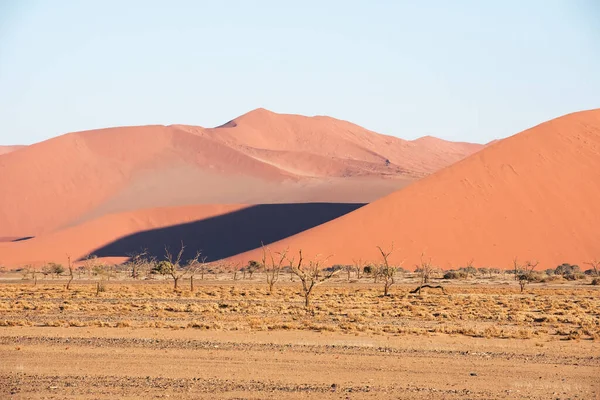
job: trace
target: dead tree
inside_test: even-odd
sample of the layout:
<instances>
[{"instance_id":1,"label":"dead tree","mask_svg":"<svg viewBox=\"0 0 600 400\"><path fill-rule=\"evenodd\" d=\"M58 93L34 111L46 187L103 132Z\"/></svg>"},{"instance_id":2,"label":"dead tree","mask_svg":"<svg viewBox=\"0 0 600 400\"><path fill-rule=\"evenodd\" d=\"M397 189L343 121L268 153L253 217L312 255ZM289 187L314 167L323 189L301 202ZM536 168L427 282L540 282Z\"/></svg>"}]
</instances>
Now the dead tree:
<instances>
[{"instance_id":1,"label":"dead tree","mask_svg":"<svg viewBox=\"0 0 600 400\"><path fill-rule=\"evenodd\" d=\"M378 272L384 284L384 296L388 296L390 287L395 283L394 279L397 269L394 267L389 265L389 256L393 253L394 249L393 242L389 251L382 250L382 247L378 246L377 247L383 259L383 264L378 268Z\"/></svg>"},{"instance_id":2,"label":"dead tree","mask_svg":"<svg viewBox=\"0 0 600 400\"><path fill-rule=\"evenodd\" d=\"M218 280L219 278L220 273L224 271L224 264L220 262L215 262L217 263L213 263L213 266L210 271L214 276L214 280Z\"/></svg>"},{"instance_id":3,"label":"dead tree","mask_svg":"<svg viewBox=\"0 0 600 400\"><path fill-rule=\"evenodd\" d=\"M537 261L534 262L528 261L523 265L522 273L518 275L519 280L520 292L523 292L527 284L534 280L533 274L534 268L540 263Z\"/></svg>"},{"instance_id":4,"label":"dead tree","mask_svg":"<svg viewBox=\"0 0 600 400\"><path fill-rule=\"evenodd\" d=\"M435 267L433 266L431 256L429 259L425 259L425 254L423 253L421 254L420 263L414 272L417 272L420 279L420 284L423 285L428 283L431 276L435 270Z\"/></svg>"},{"instance_id":5,"label":"dead tree","mask_svg":"<svg viewBox=\"0 0 600 400\"><path fill-rule=\"evenodd\" d=\"M422 289L426 288L437 289L441 289L443 294L446 294L445 288L441 285L422 284L413 290L412 289L409 293L413 294L417 293L420 295Z\"/></svg>"},{"instance_id":6,"label":"dead tree","mask_svg":"<svg viewBox=\"0 0 600 400\"><path fill-rule=\"evenodd\" d=\"M360 280L361 276L361 274L365 265L365 262L361 259L357 259L359 260L353 260L353 264L356 275L357 280Z\"/></svg>"},{"instance_id":7,"label":"dead tree","mask_svg":"<svg viewBox=\"0 0 600 400\"><path fill-rule=\"evenodd\" d=\"M52 271L52 267L48 264L44 264L46 265L43 265L40 272L42 273L44 280L49 274L50 276L53 272Z\"/></svg>"},{"instance_id":8,"label":"dead tree","mask_svg":"<svg viewBox=\"0 0 600 400\"><path fill-rule=\"evenodd\" d=\"M269 289L269 293L272 293L274 285L278 280L282 267L287 255L287 249L281 252L276 252L275 254L268 248L263 244L262 245L263 254L262 261L262 267L264 271L266 278L267 284ZM267 252L269 253L269 257L267 257Z\"/></svg>"},{"instance_id":9,"label":"dead tree","mask_svg":"<svg viewBox=\"0 0 600 400\"><path fill-rule=\"evenodd\" d=\"M69 278L69 279L66 286L66 290L70 290L70 285L74 278L73 271L73 266L71 260L71 256L69 255L67 255Z\"/></svg>"},{"instance_id":10,"label":"dead tree","mask_svg":"<svg viewBox=\"0 0 600 400\"><path fill-rule=\"evenodd\" d=\"M32 275L34 282L34 286L37 286L37 276L38 270L37 272L37 267L33 266L32 269Z\"/></svg>"},{"instance_id":11,"label":"dead tree","mask_svg":"<svg viewBox=\"0 0 600 400\"><path fill-rule=\"evenodd\" d=\"M513 259L513 272L515 281L519 280L518 276L519 276L521 269L521 267L518 261L518 259L519 258L515 257Z\"/></svg>"},{"instance_id":12,"label":"dead tree","mask_svg":"<svg viewBox=\"0 0 600 400\"><path fill-rule=\"evenodd\" d=\"M174 290L178 289L178 285L179 281L185 273L185 271L182 271L180 263L185 249L185 247L182 240L180 251L175 255L169 250L168 246L165 246L165 264L163 264L167 274L171 276L174 282Z\"/></svg>"},{"instance_id":13,"label":"dead tree","mask_svg":"<svg viewBox=\"0 0 600 400\"><path fill-rule=\"evenodd\" d=\"M96 255L88 255L83 258L83 264L82 266L84 271L87 272L88 278L92 278L92 273L95 266L96 265L97 257Z\"/></svg>"},{"instance_id":14,"label":"dead tree","mask_svg":"<svg viewBox=\"0 0 600 400\"><path fill-rule=\"evenodd\" d=\"M22 280L28 280L31 274L32 265L25 265L20 271L22 275Z\"/></svg>"},{"instance_id":15,"label":"dead tree","mask_svg":"<svg viewBox=\"0 0 600 400\"><path fill-rule=\"evenodd\" d=\"M342 270L338 269L332 269L328 271L324 271L323 266L327 259L321 260L316 259L309 261L308 265L303 264L302 250L299 250L299 258L296 264L294 258L288 259L290 263L290 268L293 274L300 279L302 286L303 294L305 301L305 307L308 311L310 307L310 301L314 288L329 280L338 274Z\"/></svg>"},{"instance_id":16,"label":"dead tree","mask_svg":"<svg viewBox=\"0 0 600 400\"><path fill-rule=\"evenodd\" d=\"M463 270L465 272L467 280L469 277L469 275L476 275L474 274L478 271L477 270L474 266L474 259L470 259L467 263Z\"/></svg>"},{"instance_id":17,"label":"dead tree","mask_svg":"<svg viewBox=\"0 0 600 400\"><path fill-rule=\"evenodd\" d=\"M129 262L129 266L131 269L130 277L134 279L138 279L144 266L146 266L147 262L146 258L148 254L147 248L140 251L127 254L130 257Z\"/></svg>"},{"instance_id":18,"label":"dead tree","mask_svg":"<svg viewBox=\"0 0 600 400\"><path fill-rule=\"evenodd\" d=\"M195 289L194 284L194 277L196 273L200 268L204 268L206 264L206 257L201 257L201 252L197 251L195 256L191 259L187 261L186 265L184 268L183 274L188 273L190 280L190 292L194 292Z\"/></svg>"},{"instance_id":19,"label":"dead tree","mask_svg":"<svg viewBox=\"0 0 600 400\"><path fill-rule=\"evenodd\" d=\"M373 283L376 284L378 283L378 280L381 274L381 269L378 265L374 264L370 264L369 266L369 270L371 275L373 278Z\"/></svg>"},{"instance_id":20,"label":"dead tree","mask_svg":"<svg viewBox=\"0 0 600 400\"><path fill-rule=\"evenodd\" d=\"M241 271L240 264L241 263L237 262L233 264L232 265L233 279L235 282L238 278L238 273Z\"/></svg>"},{"instance_id":21,"label":"dead tree","mask_svg":"<svg viewBox=\"0 0 600 400\"><path fill-rule=\"evenodd\" d=\"M351 278L351 274L354 270L354 266L352 265L345 265L344 264L343 269L347 274L347 281L350 282Z\"/></svg>"},{"instance_id":22,"label":"dead tree","mask_svg":"<svg viewBox=\"0 0 600 400\"><path fill-rule=\"evenodd\" d=\"M595 259L590 262L586 262L585 264L591 266L595 276L600 276L600 260L596 259Z\"/></svg>"},{"instance_id":23,"label":"dead tree","mask_svg":"<svg viewBox=\"0 0 600 400\"><path fill-rule=\"evenodd\" d=\"M431 256L429 259L425 259L425 254L423 253L421 254L420 263L415 270L419 275L420 281L420 285L409 293L421 293L421 289L426 288L437 288L442 289L445 295L445 289L440 285L430 285L429 281L432 275L437 269L433 266Z\"/></svg>"}]
</instances>

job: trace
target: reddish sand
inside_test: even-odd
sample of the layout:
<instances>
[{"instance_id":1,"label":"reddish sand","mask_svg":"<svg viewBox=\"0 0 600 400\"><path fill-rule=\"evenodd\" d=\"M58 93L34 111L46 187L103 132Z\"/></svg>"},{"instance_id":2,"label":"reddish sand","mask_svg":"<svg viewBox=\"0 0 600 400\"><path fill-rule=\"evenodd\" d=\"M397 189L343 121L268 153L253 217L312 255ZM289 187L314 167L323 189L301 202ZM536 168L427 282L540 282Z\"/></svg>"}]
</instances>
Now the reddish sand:
<instances>
[{"instance_id":1,"label":"reddish sand","mask_svg":"<svg viewBox=\"0 0 600 400\"><path fill-rule=\"evenodd\" d=\"M42 265L50 261L66 263L68 254L74 261L84 257L99 247L129 234L152 229L199 220L220 215L241 209L244 205L197 205L165 208L147 209L117 214L111 214L68 228L27 240L9 243L0 243L0 258L1 264L12 266L29 264L36 265Z\"/></svg>"},{"instance_id":2,"label":"reddish sand","mask_svg":"<svg viewBox=\"0 0 600 400\"><path fill-rule=\"evenodd\" d=\"M553 268L562 262L577 263L584 268L584 263L600 256L600 113L600 109L568 115L545 123L493 144L472 156L354 212L322 225L291 237L272 245L273 250L288 247L293 251L302 248L306 256L333 254L330 263L352 263L353 259L378 260L377 244L389 248L393 241L396 251L391 258L395 264L405 259L404 266L413 269L423 252L442 268L462 267L473 258L475 266L511 267L513 256L523 260L539 260L539 268ZM237 258L257 259L258 252L249 252Z\"/></svg>"},{"instance_id":3,"label":"reddish sand","mask_svg":"<svg viewBox=\"0 0 600 400\"><path fill-rule=\"evenodd\" d=\"M399 174L415 177L422 177L449 165L482 148L479 144L449 142L434 138L422 138L415 141L407 141L395 137L378 134L351 123L324 116L311 117L292 115L277 114L264 109L258 109L242 116L218 128L205 130L209 135L258 158L296 174L316 176L350 176L374 174L395 176Z\"/></svg>"},{"instance_id":4,"label":"reddish sand","mask_svg":"<svg viewBox=\"0 0 600 400\"><path fill-rule=\"evenodd\" d=\"M406 141L372 132L346 122L326 117L304 117L292 115L279 115L259 108L219 128L210 129L186 126L150 126L117 128L71 133L3 155L0 159L0 187L9 188L0 192L0 237L13 238L43 235L113 213L129 212L141 209L199 204L254 204L280 202L368 202L397 190L416 178L450 164L479 149L480 145L444 142L427 143Z\"/></svg>"},{"instance_id":5,"label":"reddish sand","mask_svg":"<svg viewBox=\"0 0 600 400\"><path fill-rule=\"evenodd\" d=\"M7 154L17 150L24 147L26 146L17 145L9 146L4 146L0 145L0 155Z\"/></svg>"}]
</instances>

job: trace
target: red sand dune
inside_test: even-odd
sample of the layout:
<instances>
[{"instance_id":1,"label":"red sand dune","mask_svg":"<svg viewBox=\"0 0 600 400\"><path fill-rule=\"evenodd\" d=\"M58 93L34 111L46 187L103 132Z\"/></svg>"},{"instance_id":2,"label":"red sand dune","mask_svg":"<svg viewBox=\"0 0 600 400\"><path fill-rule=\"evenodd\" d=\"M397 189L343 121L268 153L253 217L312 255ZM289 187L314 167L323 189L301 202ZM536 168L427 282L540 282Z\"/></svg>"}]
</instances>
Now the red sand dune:
<instances>
[{"instance_id":1,"label":"red sand dune","mask_svg":"<svg viewBox=\"0 0 600 400\"><path fill-rule=\"evenodd\" d=\"M368 202L394 191L416 178L434 171L478 150L482 146L437 141L433 144L421 141L409 142L375 133L346 122L326 117L304 117L293 115L282 115L259 109L244 115L219 128L210 129L186 126L150 126L115 128L71 133L0 156L0 187L8 189L0 191L0 237L40 236L110 214L128 212L146 208L181 206L196 204L254 204L278 202Z\"/></svg>"},{"instance_id":2,"label":"red sand dune","mask_svg":"<svg viewBox=\"0 0 600 400\"><path fill-rule=\"evenodd\" d=\"M16 266L29 264L34 265L42 265L50 261L65 263L69 255L74 261L84 257L99 247L127 235L137 232L200 220L232 212L247 207L243 205L196 205L188 206L148 209L116 214L110 214L81 224L27 240L8 243L0 243L0 265ZM119 260L124 261L126 257Z\"/></svg>"},{"instance_id":3,"label":"red sand dune","mask_svg":"<svg viewBox=\"0 0 600 400\"><path fill-rule=\"evenodd\" d=\"M275 243L271 247L276 250L288 247L292 250L303 249L307 256L333 254L330 263L352 263L353 259L378 260L376 245L389 247L393 241L396 249L391 261L398 263L405 258L405 267L414 268L422 252L443 268L461 267L473 258L475 266L510 267L515 256L522 260L539 260L539 268L552 268L563 262L576 263L583 267L584 263L600 256L600 109L571 114L542 124L496 143L453 165L358 210L322 225ZM238 256L238 260L258 259L259 253L255 251Z\"/></svg>"},{"instance_id":4,"label":"red sand dune","mask_svg":"<svg viewBox=\"0 0 600 400\"><path fill-rule=\"evenodd\" d=\"M205 130L209 135L258 158L274 164L286 170L290 169L296 174L302 174L307 166L306 174L317 176L340 176L378 174L395 176L399 174L415 177L422 177L453 163L482 148L479 144L449 142L435 138L407 141L391 136L381 135L346 121L324 116L308 117L299 115L279 114L263 109L257 109L238 118L218 128ZM306 156L317 156L329 160L329 164L318 160Z\"/></svg>"},{"instance_id":5,"label":"red sand dune","mask_svg":"<svg viewBox=\"0 0 600 400\"><path fill-rule=\"evenodd\" d=\"M0 157L0 187L10 189L0 192L0 236L35 236L73 223L123 191L135 187L137 181L147 176L161 184L148 194L159 196L164 193L175 198L179 188L177 184L188 186L197 184L203 191L209 190L197 176L212 175L216 181L241 171L268 181L278 182L291 177L276 168L257 161L220 143L184 132L174 128L161 126L148 126L110 129L67 134ZM134 202L117 211L127 211L139 208ZM174 181L171 176L182 178L180 182Z\"/></svg>"}]
</instances>

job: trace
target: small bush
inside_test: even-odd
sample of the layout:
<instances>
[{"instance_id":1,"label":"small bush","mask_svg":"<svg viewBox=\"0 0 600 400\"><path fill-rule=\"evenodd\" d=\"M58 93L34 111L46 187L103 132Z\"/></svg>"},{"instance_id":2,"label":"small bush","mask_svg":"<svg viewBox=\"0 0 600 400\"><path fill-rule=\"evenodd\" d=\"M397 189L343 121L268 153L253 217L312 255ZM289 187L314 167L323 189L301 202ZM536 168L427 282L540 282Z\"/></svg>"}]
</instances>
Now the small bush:
<instances>
[{"instance_id":1,"label":"small bush","mask_svg":"<svg viewBox=\"0 0 600 400\"><path fill-rule=\"evenodd\" d=\"M545 273L540 272L536 271L533 271L528 274L527 275L527 280L530 282L543 282L546 278Z\"/></svg>"},{"instance_id":2,"label":"small bush","mask_svg":"<svg viewBox=\"0 0 600 400\"><path fill-rule=\"evenodd\" d=\"M576 273L580 272L579 266L566 263L564 263L560 265L553 271L557 275L564 275L562 276L568 275L572 275Z\"/></svg>"},{"instance_id":3,"label":"small bush","mask_svg":"<svg viewBox=\"0 0 600 400\"><path fill-rule=\"evenodd\" d=\"M100 281L98 282L97 283L97 293L107 292L106 291L106 285L104 281Z\"/></svg>"},{"instance_id":4,"label":"small bush","mask_svg":"<svg viewBox=\"0 0 600 400\"><path fill-rule=\"evenodd\" d=\"M563 275L564 278L570 281L572 281L584 279L586 278L586 275L580 272L576 272L572 273Z\"/></svg>"},{"instance_id":5,"label":"small bush","mask_svg":"<svg viewBox=\"0 0 600 400\"><path fill-rule=\"evenodd\" d=\"M471 266L466 266L468 267L460 267L458 271L465 274L465 277L473 276L477 273L477 269L476 268Z\"/></svg>"},{"instance_id":6,"label":"small bush","mask_svg":"<svg viewBox=\"0 0 600 400\"><path fill-rule=\"evenodd\" d=\"M443 276L444 279L465 279L467 276L466 272L462 271L448 270L450 271L445 272Z\"/></svg>"},{"instance_id":7,"label":"small bush","mask_svg":"<svg viewBox=\"0 0 600 400\"><path fill-rule=\"evenodd\" d=\"M556 275L552 274L553 275L548 276L541 281L545 283L548 282L552 282L561 281L565 279L560 275Z\"/></svg>"}]
</instances>

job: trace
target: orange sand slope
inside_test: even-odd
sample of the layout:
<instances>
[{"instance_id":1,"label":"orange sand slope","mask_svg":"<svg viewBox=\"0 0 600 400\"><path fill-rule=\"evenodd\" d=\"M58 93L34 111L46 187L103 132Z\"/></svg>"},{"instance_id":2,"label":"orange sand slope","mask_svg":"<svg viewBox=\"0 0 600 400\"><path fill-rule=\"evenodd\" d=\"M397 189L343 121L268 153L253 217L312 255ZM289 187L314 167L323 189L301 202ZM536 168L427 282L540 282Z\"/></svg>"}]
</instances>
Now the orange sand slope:
<instances>
[{"instance_id":1,"label":"orange sand slope","mask_svg":"<svg viewBox=\"0 0 600 400\"><path fill-rule=\"evenodd\" d=\"M38 237L21 241L0 243L0 265L16 266L28 264L40 265L50 261L65 263L68 255L75 261L91 253L100 246L118 239L123 236L146 230L155 229L175 224L182 224L226 214L243 209L244 205L198 205L164 208L139 210L117 214L111 214L71 227ZM139 251L145 246L131 247L131 252ZM118 254L117 258L127 258L128 254Z\"/></svg>"},{"instance_id":2,"label":"orange sand slope","mask_svg":"<svg viewBox=\"0 0 600 400\"><path fill-rule=\"evenodd\" d=\"M600 110L590 110L560 117L493 144L470 157L345 216L272 245L272 249L303 249L307 256L334 254L329 263L352 263L353 259L378 260L376 245L390 247L392 241L397 249L391 260L397 263L405 259L405 267L413 268L423 252L442 268L461 267L473 258L475 266L511 267L513 257L518 256L520 260L540 260L539 268L552 268L563 262L576 263L582 266L584 262L600 256ZM245 260L259 257L255 251L237 257Z\"/></svg>"},{"instance_id":3,"label":"orange sand slope","mask_svg":"<svg viewBox=\"0 0 600 400\"><path fill-rule=\"evenodd\" d=\"M7 154L17 150L24 147L26 146L17 145L9 146L4 146L0 145L0 155Z\"/></svg>"},{"instance_id":4,"label":"orange sand slope","mask_svg":"<svg viewBox=\"0 0 600 400\"><path fill-rule=\"evenodd\" d=\"M399 174L414 177L421 177L453 163L482 148L482 145L467 143L454 143L430 137L409 141L390 136L378 134L351 123L323 116L312 117L278 114L259 108L218 128L205 130L208 135L243 151L248 154L296 174L315 176L343 176L372 175L395 176Z\"/></svg>"},{"instance_id":5,"label":"orange sand slope","mask_svg":"<svg viewBox=\"0 0 600 400\"><path fill-rule=\"evenodd\" d=\"M184 259L190 258L199 250L208 261L220 260L256 248L263 242L272 243L332 220L359 208L363 204L335 203L293 203L289 204L235 205L202 205L147 209L115 214L109 214L78 225L35 237L9 242L0 243L0 265L16 267L28 264L40 265L50 261L66 263L68 254L74 261L91 254L112 262L120 262L142 249L146 249L148 256L163 259L165 255L165 246L173 250L180 248L182 241L186 247Z\"/></svg>"},{"instance_id":6,"label":"orange sand slope","mask_svg":"<svg viewBox=\"0 0 600 400\"><path fill-rule=\"evenodd\" d=\"M11 238L43 235L111 214L129 212L141 209L202 204L245 204L323 202L368 202L397 190L413 180L450 164L480 149L481 145L421 140L411 142L375 133L346 122L326 117L308 117L276 114L259 108L218 128L210 129L186 126L150 126L115 128L72 133L23 148L0 157L0 202L0 237Z\"/></svg>"}]
</instances>

